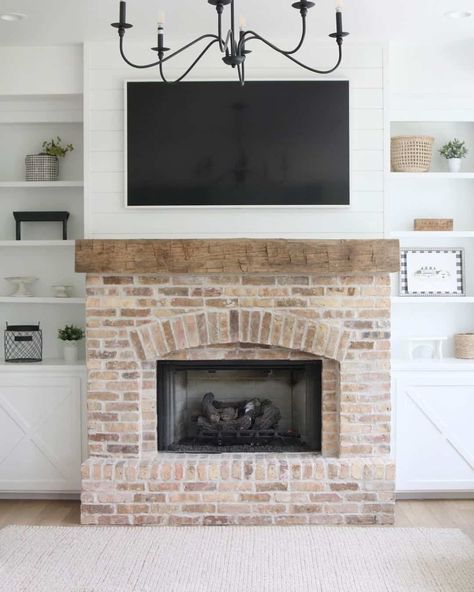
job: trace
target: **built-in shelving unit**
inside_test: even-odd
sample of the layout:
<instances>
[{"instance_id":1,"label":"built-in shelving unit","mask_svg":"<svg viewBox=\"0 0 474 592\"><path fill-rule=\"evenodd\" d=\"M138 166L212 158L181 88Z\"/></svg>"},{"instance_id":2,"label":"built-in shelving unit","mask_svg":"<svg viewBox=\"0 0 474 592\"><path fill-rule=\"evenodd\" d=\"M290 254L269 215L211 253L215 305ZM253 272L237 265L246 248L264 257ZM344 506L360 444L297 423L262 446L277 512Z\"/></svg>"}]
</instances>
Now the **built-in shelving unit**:
<instances>
[{"instance_id":1,"label":"built-in shelving unit","mask_svg":"<svg viewBox=\"0 0 474 592\"><path fill-rule=\"evenodd\" d=\"M52 95L0 96L0 131L4 145L8 146L8 151L4 151L0 165L0 292L0 331L8 324L28 324L40 322L43 333L43 356L46 360L40 364L22 365L22 369L68 368L60 358L63 349L57 338L57 330L66 324L84 326L85 318L84 278L74 273L74 250L75 240L83 237L84 228L83 181L83 116L82 95ZM54 182L31 182L25 180L25 155L40 152L42 141L60 136L65 143L72 143L75 149L60 161L60 179ZM15 240L15 223L12 212L24 210L66 210L70 212L68 224L68 240L62 241L60 224L45 223L22 224L22 241ZM3 278L17 275L27 275L39 278L33 287L34 297L8 297L12 286ZM72 285L74 297L68 298L53 297L53 285ZM19 365L0 363L0 372ZM3 350L3 337L0 341L0 350ZM4 352L0 351L0 361Z\"/></svg>"},{"instance_id":2,"label":"built-in shelving unit","mask_svg":"<svg viewBox=\"0 0 474 592\"><path fill-rule=\"evenodd\" d=\"M390 171L390 150L386 150L385 183L387 213L386 224L386 237L399 239L402 248L420 247L433 248L439 247L462 248L464 253L466 295L462 297L421 297L399 296L399 279L393 282L392 293L393 315L393 351L397 366L405 364L415 369L423 368L425 372L438 366L440 360L406 360L408 338L447 335L448 341L444 348L449 361L444 360L443 364L474 371L474 365L453 358L454 353L453 338L456 333L474 331L474 316L472 307L474 299L474 120L471 113L446 112L429 115L417 113L399 113L387 123L387 148L391 137L401 135L429 135L435 138L431 171L424 173L400 173ZM470 150L468 156L463 162L463 170L459 173L449 173L446 161L438 153L439 147L455 137L465 140ZM454 222L454 231L414 231L414 218L452 218Z\"/></svg>"}]
</instances>

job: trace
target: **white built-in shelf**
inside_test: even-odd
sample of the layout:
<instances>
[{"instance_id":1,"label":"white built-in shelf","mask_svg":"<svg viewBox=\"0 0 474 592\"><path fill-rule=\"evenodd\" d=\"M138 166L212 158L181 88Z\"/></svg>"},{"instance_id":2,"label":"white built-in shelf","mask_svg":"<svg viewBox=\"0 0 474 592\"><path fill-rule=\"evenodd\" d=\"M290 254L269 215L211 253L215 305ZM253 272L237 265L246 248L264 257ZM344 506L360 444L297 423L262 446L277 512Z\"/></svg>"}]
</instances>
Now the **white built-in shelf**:
<instances>
[{"instance_id":1,"label":"white built-in shelf","mask_svg":"<svg viewBox=\"0 0 474 592\"><path fill-rule=\"evenodd\" d=\"M0 247L7 248L26 248L59 247L75 247L75 240L0 240Z\"/></svg>"},{"instance_id":2,"label":"white built-in shelf","mask_svg":"<svg viewBox=\"0 0 474 592\"><path fill-rule=\"evenodd\" d=\"M393 304L443 304L447 303L456 304L474 304L474 296L463 297L461 296L453 296L431 297L419 296L421 297L411 296L393 296L391 300Z\"/></svg>"},{"instance_id":3,"label":"white built-in shelf","mask_svg":"<svg viewBox=\"0 0 474 592\"><path fill-rule=\"evenodd\" d=\"M64 359L44 359L44 361L32 363L10 363L0 360L0 372L4 373L10 371L14 372L23 371L33 372L62 371L71 371L86 370L86 364L84 360L80 360L75 363L66 362Z\"/></svg>"},{"instance_id":4,"label":"white built-in shelf","mask_svg":"<svg viewBox=\"0 0 474 592\"><path fill-rule=\"evenodd\" d=\"M45 297L22 297L8 296L0 297L0 303L25 304L43 304L66 305L70 305L85 304L85 298L67 298Z\"/></svg>"},{"instance_id":5,"label":"white built-in shelf","mask_svg":"<svg viewBox=\"0 0 474 592\"><path fill-rule=\"evenodd\" d=\"M83 181L53 181L49 182L19 181L0 181L0 188L27 188L31 189L48 188L70 188L83 187L84 185Z\"/></svg>"},{"instance_id":6,"label":"white built-in shelf","mask_svg":"<svg viewBox=\"0 0 474 592\"><path fill-rule=\"evenodd\" d=\"M399 371L429 372L436 371L457 371L474 372L474 360L468 360L453 358L445 358L441 359L415 359L411 360L407 359L396 359L392 360L392 370L396 372Z\"/></svg>"},{"instance_id":7,"label":"white built-in shelf","mask_svg":"<svg viewBox=\"0 0 474 592\"><path fill-rule=\"evenodd\" d=\"M452 180L461 179L474 179L474 172L462 172L458 173L442 172L411 173L396 172L387 173L391 178L404 179L438 179L448 179Z\"/></svg>"},{"instance_id":8,"label":"white built-in shelf","mask_svg":"<svg viewBox=\"0 0 474 592\"><path fill-rule=\"evenodd\" d=\"M449 239L464 238L474 238L474 230L464 230L462 231L394 231L390 233L392 238L407 239L415 239L424 238L428 239L433 238Z\"/></svg>"}]
</instances>

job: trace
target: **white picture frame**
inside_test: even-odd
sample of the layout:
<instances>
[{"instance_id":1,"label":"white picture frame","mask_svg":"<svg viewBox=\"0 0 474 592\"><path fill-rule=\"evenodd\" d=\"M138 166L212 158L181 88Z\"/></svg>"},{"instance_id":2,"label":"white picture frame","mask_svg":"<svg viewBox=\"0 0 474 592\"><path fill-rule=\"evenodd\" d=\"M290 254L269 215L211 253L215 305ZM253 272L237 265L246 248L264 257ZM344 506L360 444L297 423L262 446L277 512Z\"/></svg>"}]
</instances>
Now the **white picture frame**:
<instances>
[{"instance_id":1,"label":"white picture frame","mask_svg":"<svg viewBox=\"0 0 474 592\"><path fill-rule=\"evenodd\" d=\"M400 260L400 296L438 297L457 296L461 297L465 296L464 258L464 248L425 248L416 247L401 249Z\"/></svg>"}]
</instances>

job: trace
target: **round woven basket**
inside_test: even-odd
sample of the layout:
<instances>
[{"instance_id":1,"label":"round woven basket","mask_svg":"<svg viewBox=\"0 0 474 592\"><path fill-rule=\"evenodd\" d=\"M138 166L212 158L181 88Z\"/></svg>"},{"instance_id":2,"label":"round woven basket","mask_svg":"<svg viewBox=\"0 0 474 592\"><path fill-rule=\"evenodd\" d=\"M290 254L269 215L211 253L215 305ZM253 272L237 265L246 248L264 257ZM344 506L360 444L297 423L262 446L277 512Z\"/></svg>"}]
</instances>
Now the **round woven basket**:
<instances>
[{"instance_id":1,"label":"round woven basket","mask_svg":"<svg viewBox=\"0 0 474 592\"><path fill-rule=\"evenodd\" d=\"M399 136L391 138L391 163L392 171L397 172L428 172L431 166L434 138L430 136Z\"/></svg>"},{"instance_id":2,"label":"round woven basket","mask_svg":"<svg viewBox=\"0 0 474 592\"><path fill-rule=\"evenodd\" d=\"M454 339L455 343L455 357L462 359L474 359L474 333L467 333L465 334L459 334L455 335Z\"/></svg>"}]
</instances>

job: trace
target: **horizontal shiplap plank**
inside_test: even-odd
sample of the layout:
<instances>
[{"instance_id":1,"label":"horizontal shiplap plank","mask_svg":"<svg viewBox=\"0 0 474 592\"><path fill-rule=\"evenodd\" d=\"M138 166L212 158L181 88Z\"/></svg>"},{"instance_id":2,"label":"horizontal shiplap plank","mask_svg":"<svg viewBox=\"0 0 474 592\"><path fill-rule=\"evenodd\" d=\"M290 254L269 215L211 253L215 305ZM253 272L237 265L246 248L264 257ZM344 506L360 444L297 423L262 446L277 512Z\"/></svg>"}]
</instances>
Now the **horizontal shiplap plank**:
<instances>
[{"instance_id":1,"label":"horizontal shiplap plank","mask_svg":"<svg viewBox=\"0 0 474 592\"><path fill-rule=\"evenodd\" d=\"M351 167L354 172L371 171L384 171L384 153L380 150L353 150L351 157Z\"/></svg>"},{"instance_id":2,"label":"horizontal shiplap plank","mask_svg":"<svg viewBox=\"0 0 474 592\"><path fill-rule=\"evenodd\" d=\"M124 151L102 151L100 152L95 152L90 160L90 170L93 172L107 172L112 173L124 171Z\"/></svg>"},{"instance_id":3,"label":"horizontal shiplap plank","mask_svg":"<svg viewBox=\"0 0 474 592\"><path fill-rule=\"evenodd\" d=\"M90 116L90 130L119 131L124 129L124 111L112 110L107 111L91 111Z\"/></svg>"},{"instance_id":4,"label":"horizontal shiplap plank","mask_svg":"<svg viewBox=\"0 0 474 592\"><path fill-rule=\"evenodd\" d=\"M115 131L99 130L91 130L90 135L90 148L92 152L97 151L124 151L124 131L122 130Z\"/></svg>"},{"instance_id":5,"label":"horizontal shiplap plank","mask_svg":"<svg viewBox=\"0 0 474 592\"><path fill-rule=\"evenodd\" d=\"M352 43L349 45L344 44L342 68L381 68L383 64L383 45L370 43ZM318 42L318 37L308 34L307 40L298 54L299 59L320 68L328 67L337 57L337 47L334 41ZM107 43L90 43L86 44L89 65L91 69L103 69L114 68L123 63L120 57L118 49L118 41ZM247 67L258 66L264 64L280 66L287 63L284 58L262 44L254 43L252 47L252 55L247 62ZM152 60L154 55L149 48L153 40L148 37L139 42L134 42L130 39L126 39L126 53L133 60L140 62L148 62ZM281 39L276 40L281 47L287 47L294 46L296 39L292 38L286 41ZM191 39L179 39L173 37L173 49L177 49ZM220 57L218 51L209 55L209 61L219 61ZM183 59L178 56L180 66L189 62L189 54L185 54Z\"/></svg>"},{"instance_id":6,"label":"horizontal shiplap plank","mask_svg":"<svg viewBox=\"0 0 474 592\"><path fill-rule=\"evenodd\" d=\"M351 197L351 205L350 209L351 213L360 212L383 212L384 197L382 192L361 192L353 191ZM101 213L110 213L119 212L124 206L124 196L122 192L110 193L93 192L91 195L91 201L94 205L94 212ZM148 210L143 210L145 215ZM322 213L326 213L326 208Z\"/></svg>"},{"instance_id":7,"label":"horizontal shiplap plank","mask_svg":"<svg viewBox=\"0 0 474 592\"><path fill-rule=\"evenodd\" d=\"M384 176L383 172L354 172L352 175L352 190L355 191L368 192L372 191L379 192L383 192L384 188Z\"/></svg>"},{"instance_id":8,"label":"horizontal shiplap plank","mask_svg":"<svg viewBox=\"0 0 474 592\"><path fill-rule=\"evenodd\" d=\"M159 80L159 75L154 69L138 73L135 69L125 67L115 69L93 70L89 71L89 87L91 92L98 90L123 91L124 80ZM349 69L339 70L335 76L322 78L323 80L338 79L349 80L352 89L381 89L383 85L383 70L378 68L371 69L367 68ZM283 68L275 68L269 67L253 71L248 68L248 80L288 80L295 79L318 80L316 76L309 75L296 66L290 70ZM193 77L188 80L235 80L224 75L222 69L202 69ZM182 73L182 70L175 69L169 71L169 77L173 78Z\"/></svg>"},{"instance_id":9,"label":"horizontal shiplap plank","mask_svg":"<svg viewBox=\"0 0 474 592\"><path fill-rule=\"evenodd\" d=\"M212 216L209 209L165 209L141 211L123 209L113 215L109 213L95 213L92 218L90 231L94 234L120 234L131 235L135 233L145 236L157 236L170 233L203 235L208 234L221 234L226 232L280 235L287 234L322 233L377 233L383 231L383 213L352 213L348 211L285 209L284 211L269 207L263 208L220 210L212 207Z\"/></svg>"},{"instance_id":10,"label":"horizontal shiplap plank","mask_svg":"<svg viewBox=\"0 0 474 592\"><path fill-rule=\"evenodd\" d=\"M383 109L384 103L384 99L383 90L380 88L355 88L352 90L351 103L352 108L363 109Z\"/></svg>"},{"instance_id":11,"label":"horizontal shiplap plank","mask_svg":"<svg viewBox=\"0 0 474 592\"><path fill-rule=\"evenodd\" d=\"M353 109L351 112L351 125L352 129L357 130L363 129L364 130L384 130L384 114L383 109Z\"/></svg>"},{"instance_id":12,"label":"horizontal shiplap plank","mask_svg":"<svg viewBox=\"0 0 474 592\"><path fill-rule=\"evenodd\" d=\"M384 150L384 130L382 129L371 130L361 129L352 130L351 137L351 145L353 150Z\"/></svg>"}]
</instances>

